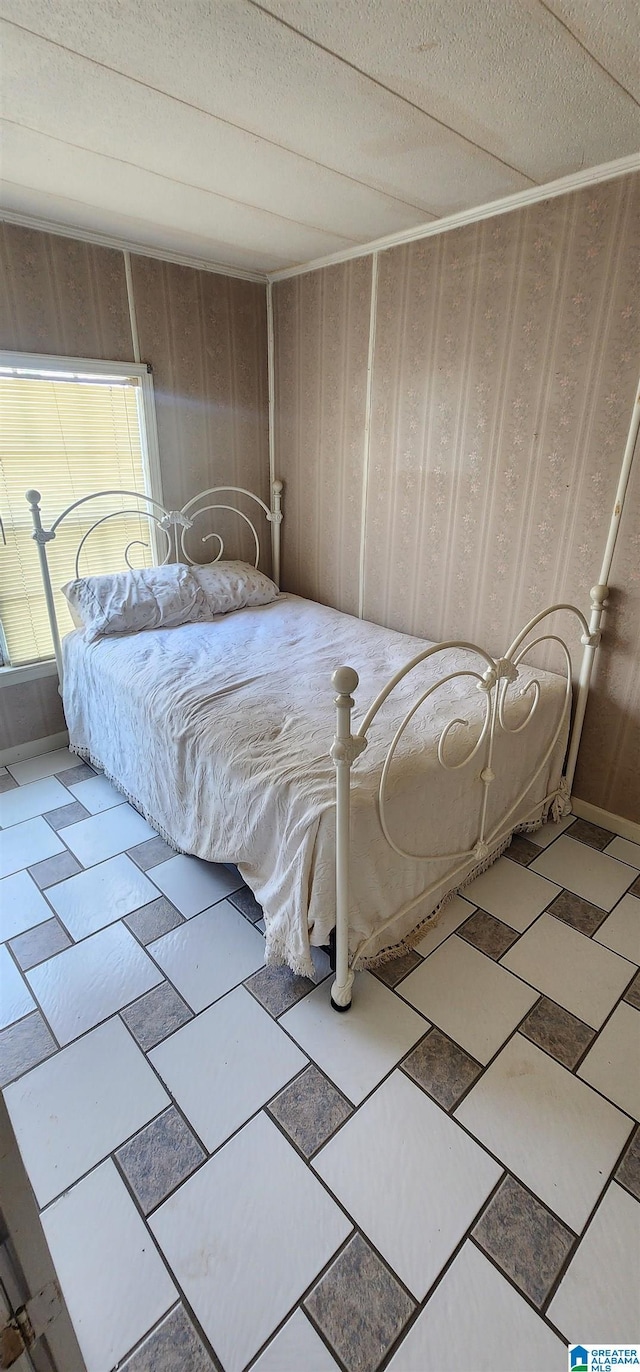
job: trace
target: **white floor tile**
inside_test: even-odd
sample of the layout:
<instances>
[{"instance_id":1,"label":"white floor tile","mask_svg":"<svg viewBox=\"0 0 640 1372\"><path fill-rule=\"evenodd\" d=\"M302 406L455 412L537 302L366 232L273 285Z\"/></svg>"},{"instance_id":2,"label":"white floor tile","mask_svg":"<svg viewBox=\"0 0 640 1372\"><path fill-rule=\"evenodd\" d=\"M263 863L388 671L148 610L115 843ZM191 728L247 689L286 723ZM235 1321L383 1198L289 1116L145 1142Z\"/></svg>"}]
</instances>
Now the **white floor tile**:
<instances>
[{"instance_id":1,"label":"white floor tile","mask_svg":"<svg viewBox=\"0 0 640 1372\"><path fill-rule=\"evenodd\" d=\"M426 957L432 952L473 913L476 907L471 903L460 896L454 896L441 912L435 925L429 928L419 943L415 945L417 952Z\"/></svg>"},{"instance_id":2,"label":"white floor tile","mask_svg":"<svg viewBox=\"0 0 640 1372\"><path fill-rule=\"evenodd\" d=\"M264 940L240 913L226 901L222 901L149 945L149 951L193 1010L199 1012L264 965Z\"/></svg>"},{"instance_id":3,"label":"white floor tile","mask_svg":"<svg viewBox=\"0 0 640 1372\"><path fill-rule=\"evenodd\" d=\"M36 885L26 871L21 871L0 881L0 942L3 942L50 918L52 912Z\"/></svg>"},{"instance_id":4,"label":"white floor tile","mask_svg":"<svg viewBox=\"0 0 640 1372\"><path fill-rule=\"evenodd\" d=\"M124 797L122 793L116 789L106 777L97 775L70 786L69 789L90 814L96 814L123 803Z\"/></svg>"},{"instance_id":5,"label":"white floor tile","mask_svg":"<svg viewBox=\"0 0 640 1372\"><path fill-rule=\"evenodd\" d=\"M626 894L592 937L602 944L636 964L640 964L640 899L631 894Z\"/></svg>"},{"instance_id":6,"label":"white floor tile","mask_svg":"<svg viewBox=\"0 0 640 1372\"><path fill-rule=\"evenodd\" d=\"M262 1113L254 1119L157 1210L149 1224L226 1372L241 1372L351 1232L351 1224L273 1124Z\"/></svg>"},{"instance_id":7,"label":"white floor tile","mask_svg":"<svg viewBox=\"0 0 640 1372\"><path fill-rule=\"evenodd\" d=\"M47 889L48 899L75 940L80 940L157 898L157 890L151 882L124 853L112 858Z\"/></svg>"},{"instance_id":8,"label":"white floor tile","mask_svg":"<svg viewBox=\"0 0 640 1372\"><path fill-rule=\"evenodd\" d=\"M315 1169L418 1300L422 1300L501 1175L501 1167L403 1073L395 1071L312 1161Z\"/></svg>"},{"instance_id":9,"label":"white floor tile","mask_svg":"<svg viewBox=\"0 0 640 1372\"><path fill-rule=\"evenodd\" d=\"M128 804L124 803L60 830L66 844L85 867L101 862L156 835L150 825Z\"/></svg>"},{"instance_id":10,"label":"white floor tile","mask_svg":"<svg viewBox=\"0 0 640 1372\"><path fill-rule=\"evenodd\" d=\"M576 1232L581 1232L632 1128L631 1121L522 1035L514 1036L456 1110L455 1116L540 1198Z\"/></svg>"},{"instance_id":11,"label":"white floor tile","mask_svg":"<svg viewBox=\"0 0 640 1372\"><path fill-rule=\"evenodd\" d=\"M539 873L603 909L611 910L635 879L634 870L616 859L564 835L537 859L527 871Z\"/></svg>"},{"instance_id":12,"label":"white floor tile","mask_svg":"<svg viewBox=\"0 0 640 1372\"><path fill-rule=\"evenodd\" d=\"M330 1006L330 983L323 983L284 1015L279 1021L323 1071L354 1104L358 1104L409 1051L427 1031L430 1025L368 972L357 974L354 985L352 1009L345 1014L336 1013Z\"/></svg>"},{"instance_id":13,"label":"white floor tile","mask_svg":"<svg viewBox=\"0 0 640 1372\"><path fill-rule=\"evenodd\" d=\"M61 806L71 803L72 799L68 790L53 776L23 786L19 786L0 795L0 825L4 828L23 822Z\"/></svg>"},{"instance_id":14,"label":"white floor tile","mask_svg":"<svg viewBox=\"0 0 640 1372\"><path fill-rule=\"evenodd\" d=\"M613 1182L605 1196L571 1262L549 1307L549 1318L571 1340L579 1336L583 1343L602 1345L615 1337L616 1343L637 1342L640 1318L640 1206L637 1201Z\"/></svg>"},{"instance_id":15,"label":"white floor tile","mask_svg":"<svg viewBox=\"0 0 640 1372\"><path fill-rule=\"evenodd\" d=\"M44 1232L88 1372L109 1372L176 1301L178 1294L112 1161L108 1160L52 1205L42 1216Z\"/></svg>"},{"instance_id":16,"label":"white floor tile","mask_svg":"<svg viewBox=\"0 0 640 1372\"><path fill-rule=\"evenodd\" d=\"M633 976L634 967L627 961L546 912L501 959L501 966L506 967L592 1027L599 1028Z\"/></svg>"},{"instance_id":17,"label":"white floor tile","mask_svg":"<svg viewBox=\"0 0 640 1372\"><path fill-rule=\"evenodd\" d=\"M36 1008L33 1000L9 952L6 947L0 945L0 1029L4 1028L27 1015Z\"/></svg>"},{"instance_id":18,"label":"white floor tile","mask_svg":"<svg viewBox=\"0 0 640 1372\"><path fill-rule=\"evenodd\" d=\"M546 880L531 870L503 856L464 890L469 901L522 933L559 893L560 887Z\"/></svg>"},{"instance_id":19,"label":"white floor tile","mask_svg":"<svg viewBox=\"0 0 640 1372\"><path fill-rule=\"evenodd\" d=\"M238 987L160 1044L148 1056L209 1151L213 1151L293 1077L307 1065L307 1059L243 986Z\"/></svg>"},{"instance_id":20,"label":"white floor tile","mask_svg":"<svg viewBox=\"0 0 640 1372\"><path fill-rule=\"evenodd\" d=\"M253 1365L252 1372L338 1372L338 1365L335 1361L307 1318L300 1309L292 1317L268 1346L266 1350Z\"/></svg>"},{"instance_id":21,"label":"white floor tile","mask_svg":"<svg viewBox=\"0 0 640 1372\"><path fill-rule=\"evenodd\" d=\"M46 1205L167 1106L170 1099L119 1017L115 1017L33 1069L5 1090L6 1104L25 1166L40 1206Z\"/></svg>"},{"instance_id":22,"label":"white floor tile","mask_svg":"<svg viewBox=\"0 0 640 1372\"><path fill-rule=\"evenodd\" d=\"M624 838L617 836L607 845L605 853L640 870L640 844Z\"/></svg>"},{"instance_id":23,"label":"white floor tile","mask_svg":"<svg viewBox=\"0 0 640 1372\"><path fill-rule=\"evenodd\" d=\"M142 995L162 980L162 976L123 924L115 924L99 932L34 968L27 974L29 982L59 1042L66 1044Z\"/></svg>"},{"instance_id":24,"label":"white floor tile","mask_svg":"<svg viewBox=\"0 0 640 1372\"><path fill-rule=\"evenodd\" d=\"M23 785L79 765L81 760L78 756L74 755L66 748L61 748L8 766L8 770L19 784Z\"/></svg>"},{"instance_id":25,"label":"white floor tile","mask_svg":"<svg viewBox=\"0 0 640 1372\"><path fill-rule=\"evenodd\" d=\"M404 980L400 989L401 995L484 1065L491 1058L539 997L537 993L464 940L454 936L428 957L425 962Z\"/></svg>"},{"instance_id":26,"label":"white floor tile","mask_svg":"<svg viewBox=\"0 0 640 1372\"><path fill-rule=\"evenodd\" d=\"M567 1372L567 1349L542 1320L472 1243L467 1242L464 1246L388 1366L388 1372L460 1372L464 1367L479 1372L555 1372Z\"/></svg>"},{"instance_id":27,"label":"white floor tile","mask_svg":"<svg viewBox=\"0 0 640 1372\"><path fill-rule=\"evenodd\" d=\"M15 826L9 831L0 831L0 877L4 877L63 851L64 846L45 820L38 817Z\"/></svg>"},{"instance_id":28,"label":"white floor tile","mask_svg":"<svg viewBox=\"0 0 640 1372\"><path fill-rule=\"evenodd\" d=\"M537 830L532 832L527 832L524 837L534 843L542 849L546 848L558 837L574 823L575 819L574 815L570 814L558 822L548 821Z\"/></svg>"},{"instance_id":29,"label":"white floor tile","mask_svg":"<svg viewBox=\"0 0 640 1372\"><path fill-rule=\"evenodd\" d=\"M187 919L208 908L242 886L242 879L221 864L208 863L192 856L178 855L152 868L153 881Z\"/></svg>"},{"instance_id":30,"label":"white floor tile","mask_svg":"<svg viewBox=\"0 0 640 1372\"><path fill-rule=\"evenodd\" d=\"M577 1074L629 1114L640 1122L640 1012L627 1003L620 1003L585 1058Z\"/></svg>"}]
</instances>

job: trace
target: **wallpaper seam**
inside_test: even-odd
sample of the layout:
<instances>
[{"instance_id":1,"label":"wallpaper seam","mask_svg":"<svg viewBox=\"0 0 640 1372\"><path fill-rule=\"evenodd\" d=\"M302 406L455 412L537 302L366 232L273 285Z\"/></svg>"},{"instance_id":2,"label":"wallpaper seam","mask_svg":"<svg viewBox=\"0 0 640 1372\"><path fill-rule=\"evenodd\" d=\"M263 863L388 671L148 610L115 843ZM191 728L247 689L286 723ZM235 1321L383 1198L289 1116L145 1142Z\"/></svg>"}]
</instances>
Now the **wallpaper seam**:
<instances>
[{"instance_id":1,"label":"wallpaper seam","mask_svg":"<svg viewBox=\"0 0 640 1372\"><path fill-rule=\"evenodd\" d=\"M361 503L361 519L359 563L358 615L362 620L364 613L367 516L371 441L371 427L373 380L377 310L378 266L378 253L373 253L372 258L371 283L366 393L365 397L364 448Z\"/></svg>"}]
</instances>

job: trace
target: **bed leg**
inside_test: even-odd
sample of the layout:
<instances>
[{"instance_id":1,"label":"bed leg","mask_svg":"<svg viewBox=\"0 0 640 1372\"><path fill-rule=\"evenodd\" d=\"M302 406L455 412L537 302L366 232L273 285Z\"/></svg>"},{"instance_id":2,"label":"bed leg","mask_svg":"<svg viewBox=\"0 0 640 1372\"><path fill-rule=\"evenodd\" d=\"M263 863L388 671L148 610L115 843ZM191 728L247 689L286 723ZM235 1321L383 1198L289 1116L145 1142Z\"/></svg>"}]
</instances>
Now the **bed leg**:
<instances>
[{"instance_id":1,"label":"bed leg","mask_svg":"<svg viewBox=\"0 0 640 1372\"><path fill-rule=\"evenodd\" d=\"M331 753L336 769L336 880L335 979L331 989L331 1004L336 1011L343 1012L350 1008L354 975L349 966L349 857L350 835L350 772L352 763L364 746L363 741L351 735L351 711L354 705L352 694L358 684L358 674L352 669L344 666L335 670L331 681L336 691L336 733Z\"/></svg>"}]
</instances>

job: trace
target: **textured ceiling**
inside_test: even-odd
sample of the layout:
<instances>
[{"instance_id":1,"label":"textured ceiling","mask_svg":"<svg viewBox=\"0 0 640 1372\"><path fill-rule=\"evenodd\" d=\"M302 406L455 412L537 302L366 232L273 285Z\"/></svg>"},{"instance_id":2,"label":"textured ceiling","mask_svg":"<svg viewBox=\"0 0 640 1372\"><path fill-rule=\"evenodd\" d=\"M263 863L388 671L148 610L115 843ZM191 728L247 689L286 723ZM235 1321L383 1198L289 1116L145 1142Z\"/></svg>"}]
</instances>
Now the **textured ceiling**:
<instances>
[{"instance_id":1,"label":"textured ceiling","mask_svg":"<svg viewBox=\"0 0 640 1372\"><path fill-rule=\"evenodd\" d=\"M1 0L4 128L2 201L8 210L235 267L265 270L289 266L477 205L634 152L640 147L640 66L637 53L637 0L267 0L91 0Z\"/></svg>"}]
</instances>

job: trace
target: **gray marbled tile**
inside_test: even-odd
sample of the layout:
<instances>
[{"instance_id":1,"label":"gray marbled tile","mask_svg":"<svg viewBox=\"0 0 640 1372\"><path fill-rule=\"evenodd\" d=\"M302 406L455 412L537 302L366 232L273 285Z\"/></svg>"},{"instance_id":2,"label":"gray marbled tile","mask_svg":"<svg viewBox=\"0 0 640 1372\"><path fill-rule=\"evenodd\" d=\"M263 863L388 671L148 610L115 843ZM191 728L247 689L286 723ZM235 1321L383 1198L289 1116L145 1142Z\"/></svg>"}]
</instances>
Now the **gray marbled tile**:
<instances>
[{"instance_id":1,"label":"gray marbled tile","mask_svg":"<svg viewBox=\"0 0 640 1372\"><path fill-rule=\"evenodd\" d=\"M58 780L64 785L68 787L93 777L97 774L88 764L81 762L77 766L62 771L56 775Z\"/></svg>"},{"instance_id":2,"label":"gray marbled tile","mask_svg":"<svg viewBox=\"0 0 640 1372\"><path fill-rule=\"evenodd\" d=\"M145 1214L147 1214L158 1205L199 1166L206 1156L200 1145L176 1109L172 1105L166 1112L146 1126L116 1153L116 1157L130 1184Z\"/></svg>"},{"instance_id":3,"label":"gray marbled tile","mask_svg":"<svg viewBox=\"0 0 640 1372\"><path fill-rule=\"evenodd\" d=\"M215 1372L221 1365L210 1356L183 1306L179 1305L154 1330L125 1362L117 1362L121 1372Z\"/></svg>"},{"instance_id":4,"label":"gray marbled tile","mask_svg":"<svg viewBox=\"0 0 640 1372\"><path fill-rule=\"evenodd\" d=\"M161 896L136 910L126 917L124 921L140 942L146 945L184 922L184 918L165 896Z\"/></svg>"},{"instance_id":5,"label":"gray marbled tile","mask_svg":"<svg viewBox=\"0 0 640 1372\"><path fill-rule=\"evenodd\" d=\"M0 1032L0 1087L4 1088L8 1083L33 1068L56 1051L57 1046L40 1012L36 1011Z\"/></svg>"},{"instance_id":6,"label":"gray marbled tile","mask_svg":"<svg viewBox=\"0 0 640 1372\"><path fill-rule=\"evenodd\" d=\"M12 789L16 788L18 784L11 774L7 772L0 773L0 794L4 793Z\"/></svg>"},{"instance_id":7,"label":"gray marbled tile","mask_svg":"<svg viewBox=\"0 0 640 1372\"><path fill-rule=\"evenodd\" d=\"M553 900L548 908L551 914L588 936L592 935L607 916L607 912L571 892L564 890Z\"/></svg>"},{"instance_id":8,"label":"gray marbled tile","mask_svg":"<svg viewBox=\"0 0 640 1372\"><path fill-rule=\"evenodd\" d=\"M631 1005L640 1010L640 972L638 972L627 990L623 999Z\"/></svg>"},{"instance_id":9,"label":"gray marbled tile","mask_svg":"<svg viewBox=\"0 0 640 1372\"><path fill-rule=\"evenodd\" d=\"M636 896L640 897L640 874L634 881L630 889L630 893Z\"/></svg>"},{"instance_id":10,"label":"gray marbled tile","mask_svg":"<svg viewBox=\"0 0 640 1372\"><path fill-rule=\"evenodd\" d=\"M497 961L520 936L518 932L489 913L479 909L456 931L458 935L477 948L491 958Z\"/></svg>"},{"instance_id":11,"label":"gray marbled tile","mask_svg":"<svg viewBox=\"0 0 640 1372\"><path fill-rule=\"evenodd\" d=\"M143 1051L148 1051L189 1020L194 1015L169 982L164 981L120 1012L123 1019L133 1034Z\"/></svg>"},{"instance_id":12,"label":"gray marbled tile","mask_svg":"<svg viewBox=\"0 0 640 1372\"><path fill-rule=\"evenodd\" d=\"M352 1107L315 1066L311 1065L270 1103L268 1109L307 1159L320 1148L352 1112Z\"/></svg>"},{"instance_id":13,"label":"gray marbled tile","mask_svg":"<svg viewBox=\"0 0 640 1372\"><path fill-rule=\"evenodd\" d=\"M43 817L56 832L64 828L89 817L89 812L77 800L70 803L47 812Z\"/></svg>"},{"instance_id":14,"label":"gray marbled tile","mask_svg":"<svg viewBox=\"0 0 640 1372\"><path fill-rule=\"evenodd\" d=\"M305 1308L349 1372L376 1372L417 1306L359 1233L356 1233L304 1301Z\"/></svg>"},{"instance_id":15,"label":"gray marbled tile","mask_svg":"<svg viewBox=\"0 0 640 1372\"><path fill-rule=\"evenodd\" d=\"M602 851L615 836L612 832L579 818L570 826L570 837L598 850Z\"/></svg>"},{"instance_id":16,"label":"gray marbled tile","mask_svg":"<svg viewBox=\"0 0 640 1372\"><path fill-rule=\"evenodd\" d=\"M308 978L297 975L288 966L265 966L246 980L245 985L263 1007L274 1017L281 1015L314 989L315 983Z\"/></svg>"},{"instance_id":17,"label":"gray marbled tile","mask_svg":"<svg viewBox=\"0 0 640 1372\"><path fill-rule=\"evenodd\" d=\"M70 852L65 851L31 866L27 869L41 891L76 874L83 870L76 858Z\"/></svg>"},{"instance_id":18,"label":"gray marbled tile","mask_svg":"<svg viewBox=\"0 0 640 1372\"><path fill-rule=\"evenodd\" d=\"M434 1027L412 1051L402 1064L403 1070L444 1108L450 1110L456 1105L461 1096L482 1071L481 1066L457 1045Z\"/></svg>"},{"instance_id":19,"label":"gray marbled tile","mask_svg":"<svg viewBox=\"0 0 640 1372\"><path fill-rule=\"evenodd\" d=\"M537 857L540 857L541 851L540 847L528 839L525 835L515 834L512 839L510 844L505 854L512 860L522 865L526 866Z\"/></svg>"},{"instance_id":20,"label":"gray marbled tile","mask_svg":"<svg viewBox=\"0 0 640 1372\"><path fill-rule=\"evenodd\" d=\"M121 1372L214 1372L220 1366L208 1353L183 1307L177 1306L125 1362L119 1365Z\"/></svg>"},{"instance_id":21,"label":"gray marbled tile","mask_svg":"<svg viewBox=\"0 0 640 1372\"><path fill-rule=\"evenodd\" d=\"M58 919L54 917L44 922L25 933L11 940L10 946L22 970L26 971L70 946L72 941L63 928Z\"/></svg>"},{"instance_id":22,"label":"gray marbled tile","mask_svg":"<svg viewBox=\"0 0 640 1372\"><path fill-rule=\"evenodd\" d=\"M615 1174L615 1179L628 1189L640 1200L640 1125L635 1130Z\"/></svg>"},{"instance_id":23,"label":"gray marbled tile","mask_svg":"<svg viewBox=\"0 0 640 1372\"><path fill-rule=\"evenodd\" d=\"M577 1063L596 1035L596 1031L550 999L542 997L521 1025L519 1030L522 1034L571 1070Z\"/></svg>"},{"instance_id":24,"label":"gray marbled tile","mask_svg":"<svg viewBox=\"0 0 640 1372\"><path fill-rule=\"evenodd\" d=\"M231 894L228 898L233 905L251 922L255 924L262 919L263 911L252 892L246 885Z\"/></svg>"},{"instance_id":25,"label":"gray marbled tile","mask_svg":"<svg viewBox=\"0 0 640 1372\"><path fill-rule=\"evenodd\" d=\"M511 1176L507 1176L472 1232L479 1245L532 1301L538 1308L542 1306L575 1240L573 1234L549 1211Z\"/></svg>"},{"instance_id":26,"label":"gray marbled tile","mask_svg":"<svg viewBox=\"0 0 640 1372\"><path fill-rule=\"evenodd\" d=\"M392 989L398 985L400 981L419 965L424 959L414 950L408 950L372 969L376 977Z\"/></svg>"},{"instance_id":27,"label":"gray marbled tile","mask_svg":"<svg viewBox=\"0 0 640 1372\"><path fill-rule=\"evenodd\" d=\"M127 850L127 854L141 870L146 871L175 856L176 852L159 836L154 837Z\"/></svg>"}]
</instances>

